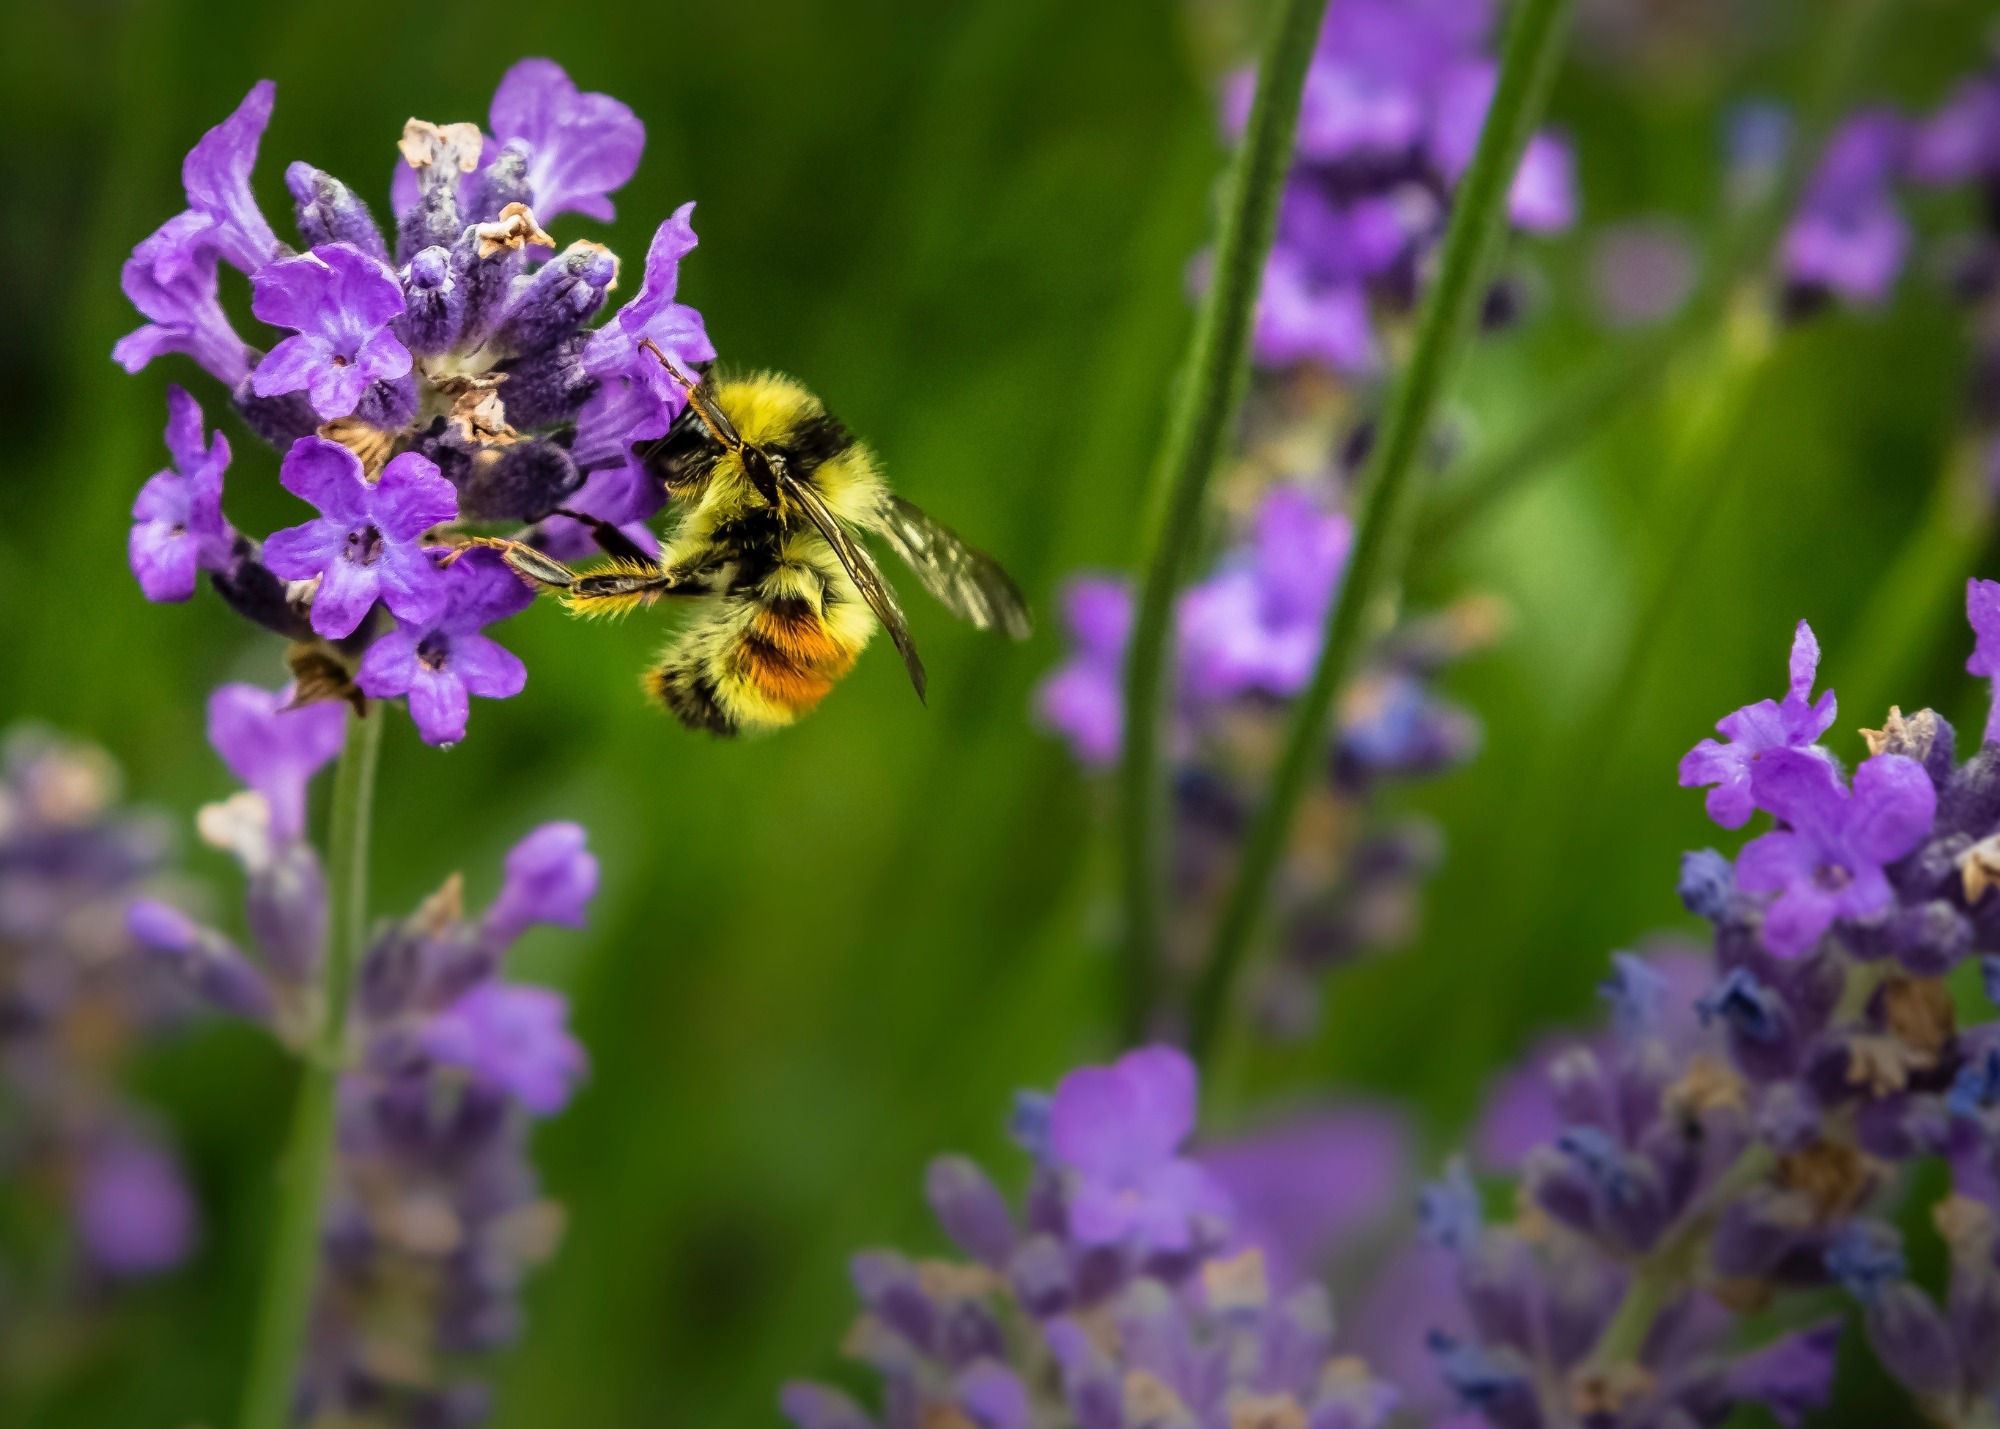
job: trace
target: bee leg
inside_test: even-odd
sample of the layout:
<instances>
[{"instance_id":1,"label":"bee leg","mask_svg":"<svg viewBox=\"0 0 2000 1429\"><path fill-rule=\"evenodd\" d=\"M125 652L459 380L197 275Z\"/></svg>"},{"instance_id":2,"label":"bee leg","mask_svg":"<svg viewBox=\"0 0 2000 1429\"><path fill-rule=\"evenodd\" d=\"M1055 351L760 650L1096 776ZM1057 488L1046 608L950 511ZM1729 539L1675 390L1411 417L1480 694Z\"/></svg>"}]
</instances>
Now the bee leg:
<instances>
[{"instance_id":1,"label":"bee leg","mask_svg":"<svg viewBox=\"0 0 2000 1429\"><path fill-rule=\"evenodd\" d=\"M499 551L508 566L519 575L538 586L567 591L575 587L579 577L565 565L533 547L521 542L495 537L470 537L458 545L445 560L446 565L452 564L465 551L478 546Z\"/></svg>"},{"instance_id":2,"label":"bee leg","mask_svg":"<svg viewBox=\"0 0 2000 1429\"><path fill-rule=\"evenodd\" d=\"M643 549L614 524L600 518L559 506L551 514L577 522L590 528L596 543L603 552L615 559L642 565L651 564L651 559Z\"/></svg>"}]
</instances>

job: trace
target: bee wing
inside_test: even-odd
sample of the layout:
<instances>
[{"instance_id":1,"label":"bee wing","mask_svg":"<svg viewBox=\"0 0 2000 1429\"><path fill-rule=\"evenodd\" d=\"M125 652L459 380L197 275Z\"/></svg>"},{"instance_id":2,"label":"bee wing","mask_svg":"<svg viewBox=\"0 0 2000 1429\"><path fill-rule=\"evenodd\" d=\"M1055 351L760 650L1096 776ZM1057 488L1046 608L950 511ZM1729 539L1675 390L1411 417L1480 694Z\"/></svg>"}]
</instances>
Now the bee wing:
<instances>
[{"instance_id":1,"label":"bee wing","mask_svg":"<svg viewBox=\"0 0 2000 1429\"><path fill-rule=\"evenodd\" d=\"M1000 628L1015 640L1026 640L1032 633L1032 620L1023 594L995 559L971 546L911 502L891 494L880 508L876 530L911 569L926 589L953 614L981 629Z\"/></svg>"},{"instance_id":2,"label":"bee wing","mask_svg":"<svg viewBox=\"0 0 2000 1429\"><path fill-rule=\"evenodd\" d=\"M901 655L920 700L925 697L927 676L897 599L874 560L811 487L785 473L778 478L782 492L804 511L832 548L872 610L881 621Z\"/></svg>"}]
</instances>

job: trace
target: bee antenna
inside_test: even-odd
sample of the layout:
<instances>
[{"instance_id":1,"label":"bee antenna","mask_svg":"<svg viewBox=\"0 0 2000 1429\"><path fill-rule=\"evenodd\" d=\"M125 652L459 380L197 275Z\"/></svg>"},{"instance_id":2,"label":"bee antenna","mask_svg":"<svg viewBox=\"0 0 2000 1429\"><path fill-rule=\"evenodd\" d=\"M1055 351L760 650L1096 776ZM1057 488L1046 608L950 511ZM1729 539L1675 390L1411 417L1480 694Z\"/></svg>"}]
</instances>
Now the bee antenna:
<instances>
[{"instance_id":1,"label":"bee antenna","mask_svg":"<svg viewBox=\"0 0 2000 1429\"><path fill-rule=\"evenodd\" d=\"M651 338L642 338L638 345L653 354L665 369L670 377L685 393L688 403L717 442L733 451L741 450L743 442L719 408L701 392L701 382L687 374Z\"/></svg>"},{"instance_id":2,"label":"bee antenna","mask_svg":"<svg viewBox=\"0 0 2000 1429\"><path fill-rule=\"evenodd\" d=\"M651 338L642 338L638 345L651 353L667 371L671 379L691 397L698 383L679 368Z\"/></svg>"}]
</instances>

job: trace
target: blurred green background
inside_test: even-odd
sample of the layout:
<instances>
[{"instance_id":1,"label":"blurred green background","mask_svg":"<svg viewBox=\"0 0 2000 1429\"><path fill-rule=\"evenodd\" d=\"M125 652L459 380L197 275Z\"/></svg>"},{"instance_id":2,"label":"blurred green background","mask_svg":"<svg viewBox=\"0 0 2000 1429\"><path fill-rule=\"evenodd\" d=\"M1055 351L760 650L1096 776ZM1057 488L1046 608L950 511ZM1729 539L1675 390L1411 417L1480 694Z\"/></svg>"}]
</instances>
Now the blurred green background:
<instances>
[{"instance_id":1,"label":"blurred green background","mask_svg":"<svg viewBox=\"0 0 2000 1429\"><path fill-rule=\"evenodd\" d=\"M1187 329L1184 264L1203 241L1219 149L1208 96L1230 7L1151 0L755 0L737 5L516 3L278 5L12 0L0 7L0 180L12 250L0 282L0 721L32 715L102 740L125 762L135 796L184 817L230 784L201 739L202 699L221 680L282 678L276 639L250 633L207 593L185 607L147 607L124 568L125 510L160 458L164 382L189 381L214 415L223 405L179 358L127 379L106 355L134 319L116 284L129 247L179 206L180 155L261 76L279 83L257 180L268 213L286 215L283 164L306 157L382 201L402 120L483 118L497 76L520 55L547 54L640 113L649 151L604 238L631 261L662 214L693 197L701 243L682 276L726 361L793 371L878 447L901 489L1001 556L1042 610L1065 570L1129 562L1167 385ZM807 723L775 738L722 745L671 727L636 692L658 625L578 626L544 603L503 632L532 672L523 698L479 707L462 748L427 750L399 714L388 735L375 869L377 911L405 909L456 867L483 897L511 840L550 816L587 823L606 875L590 932L534 934L518 965L571 991L594 1078L538 1143L549 1187L571 1210L571 1238L529 1293L530 1332L502 1370L500 1425L770 1425L780 1378L829 1368L850 1308L843 1258L864 1242L929 1244L920 1169L941 1148L1018 1168L999 1131L1009 1092L1111 1049L1103 797L1025 717L1031 684L1059 655L1052 620L1026 648L977 637L919 600L912 620L933 672L928 710L880 650ZM1714 838L1673 764L1720 713L1778 690L1792 622L1813 621L1835 687L1945 464L1968 357L1959 319L1918 271L1883 313L1835 316L1787 337L1755 387L1725 485L1639 663L1627 656L1648 585L1682 527L1671 451L1700 363L1590 437L1448 551L1419 552L1419 596L1498 591L1516 614L1510 639L1455 673L1450 689L1485 718L1488 747L1472 768L1407 797L1442 821L1450 843L1418 947L1334 978L1325 1033L1309 1050L1252 1059L1246 1090L1400 1098L1441 1156L1493 1069L1553 1022L1585 1015L1607 950L1677 923L1675 857ZM1726 18L1726 32L1633 55L1588 43L1562 75L1552 116L1578 144L1585 220L1572 238L1514 250L1540 297L1525 329L1481 346L1458 383L1457 414L1475 447L1516 429L1604 348L1581 282L1591 235L1608 221L1668 212L1700 232L1716 206L1720 113L1734 97L1799 92L1818 3L1670 5L1610 0L1584 7ZM208 1221L196 1264L133 1298L88 1369L19 1388L0 1423L103 1428L220 1422L232 1403L290 1074L258 1037L215 1028L149 1058L139 1087L179 1125ZM1907 0L1865 75L1865 94L1927 107L1977 59L1993 5ZM1978 727L1984 697L1960 671L1969 642L1953 597L1898 646L1889 696ZM298 520L270 454L232 424L231 516L253 532ZM1884 710L1844 703L1836 747L1851 757ZM233 898L230 869L196 849L193 864Z\"/></svg>"}]
</instances>

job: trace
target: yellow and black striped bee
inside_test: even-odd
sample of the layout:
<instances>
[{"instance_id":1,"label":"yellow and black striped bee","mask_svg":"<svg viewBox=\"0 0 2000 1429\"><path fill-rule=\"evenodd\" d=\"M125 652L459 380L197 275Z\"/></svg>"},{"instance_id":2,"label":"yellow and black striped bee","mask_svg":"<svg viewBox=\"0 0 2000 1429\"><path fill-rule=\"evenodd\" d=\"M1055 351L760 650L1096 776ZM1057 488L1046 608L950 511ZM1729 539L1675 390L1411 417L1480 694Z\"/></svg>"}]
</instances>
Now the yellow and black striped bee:
<instances>
[{"instance_id":1,"label":"yellow and black striped bee","mask_svg":"<svg viewBox=\"0 0 2000 1429\"><path fill-rule=\"evenodd\" d=\"M778 374L692 379L656 349L654 353L688 394L688 404L666 436L638 451L648 470L662 481L680 516L654 562L606 523L590 522L612 560L605 566L578 573L525 543L487 539L524 578L557 591L569 610L587 615L624 613L671 595L691 601L690 617L643 679L644 687L686 726L724 736L789 725L814 708L853 664L879 624L887 628L921 699L926 676L894 593L859 536L880 537L949 611L982 629L998 627L1019 641L1032 633L1026 601L999 564L887 489L872 454L803 386Z\"/></svg>"}]
</instances>

